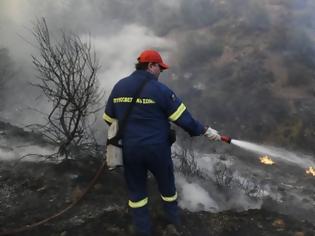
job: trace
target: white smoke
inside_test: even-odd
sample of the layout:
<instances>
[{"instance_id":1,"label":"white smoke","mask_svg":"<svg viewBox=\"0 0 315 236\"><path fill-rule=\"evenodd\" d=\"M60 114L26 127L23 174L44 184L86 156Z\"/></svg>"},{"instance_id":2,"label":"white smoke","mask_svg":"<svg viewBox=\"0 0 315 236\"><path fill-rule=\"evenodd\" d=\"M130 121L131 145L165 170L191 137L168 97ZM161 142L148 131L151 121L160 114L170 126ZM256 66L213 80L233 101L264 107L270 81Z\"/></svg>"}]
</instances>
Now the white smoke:
<instances>
[{"instance_id":1,"label":"white smoke","mask_svg":"<svg viewBox=\"0 0 315 236\"><path fill-rule=\"evenodd\" d=\"M99 77L102 88L106 89L108 93L114 84L120 79L129 75L134 70L134 66L137 61L137 58L141 51L150 48L160 49L163 53L163 60L168 61L169 56L167 52L173 47L175 46L175 42L157 36L150 30L142 26L134 24L129 24L124 26L118 31L109 36L98 36L92 39L93 43L100 58L100 64L102 67Z\"/></svg>"},{"instance_id":2,"label":"white smoke","mask_svg":"<svg viewBox=\"0 0 315 236\"><path fill-rule=\"evenodd\" d=\"M65 1L61 0L50 1L34 0L0 0L0 47L7 47L19 69L20 85L12 84L15 88L10 91L12 96L8 100L7 107L11 108L5 115L6 119L12 123L26 124L38 122L38 116L24 107L36 107L43 112L47 108L46 101L34 101L37 94L27 89L27 81L33 81L37 73L33 70L30 55L35 53L36 49L33 44L34 40L31 33L32 25L37 17L45 17L53 35L61 29L70 30L85 37L91 33L91 42L95 46L102 68L99 75L102 87L108 92L116 81L132 72L136 58L141 50L148 47L157 48L161 50L166 61L170 60L174 50L190 56L186 58L179 55L171 66L179 63L181 59L187 59L192 58L197 65L202 61L195 59L199 52L190 49L200 49L200 42L194 47L189 43L180 45L177 50L178 40L182 40L191 35L196 36L197 32L201 33L205 32L205 37L201 37L202 41L207 42L211 37L206 34L209 24L214 21L207 19L210 7L202 7L217 1L210 1L204 0L197 4L189 0L157 0L153 4L146 1L131 0L111 1L98 0L94 1L78 0ZM178 175L177 183L180 194L180 206L193 211L204 210L248 209L262 206L260 201L252 203L243 191L235 191L220 193L214 184L216 180L215 167L216 163L222 163L229 168L236 168L233 177L236 181L255 185L248 173L255 173L261 179L265 179L271 173L261 168L245 168L249 163L240 161L238 157L227 156L226 160L221 160L219 155L202 155L197 161L198 166L203 174L208 178L206 184L201 181L194 180ZM262 185L262 196L269 196L277 201L283 199L275 185L286 186L295 185L296 180L304 178L292 174L286 180L275 174L276 178L269 178L266 184ZM17 158L26 153L33 153L38 152L46 154L52 151L45 148L28 145L28 147L13 147L4 145L0 150L0 158L7 159ZM309 156L293 154L276 150L271 153L277 160L295 164L303 168L314 163L309 161ZM305 20L300 24L293 25L288 22L284 22L290 26L304 29L309 21L314 27L314 7L308 7L309 16L305 15ZM279 18L284 19L277 9L279 4L272 4L269 14L273 23ZM293 197L305 195L301 188L300 192L292 194ZM297 189L286 187L287 194ZM203 88L200 84L196 82L196 88ZM195 74L187 77L196 80ZM310 203L315 202L311 198L307 197ZM300 202L306 198L302 197L296 202ZM211 71L206 71L207 78ZM198 74L202 74L202 70L198 70ZM304 4L305 0L298 4ZM139 10L140 5L143 9Z\"/></svg>"},{"instance_id":3,"label":"white smoke","mask_svg":"<svg viewBox=\"0 0 315 236\"><path fill-rule=\"evenodd\" d=\"M48 147L44 147L37 145L26 144L22 146L17 145L15 146L0 146L0 160L3 161L27 161L31 162L46 161L46 156L56 153L57 149L56 148ZM57 160L52 160L55 161Z\"/></svg>"},{"instance_id":4,"label":"white smoke","mask_svg":"<svg viewBox=\"0 0 315 236\"><path fill-rule=\"evenodd\" d=\"M250 209L259 209L266 205L270 207L277 206L279 211L299 217L303 217L303 213L308 214L312 213L311 207L314 203L312 196L312 191L308 190L311 182L307 181L304 171L298 163L295 168L291 165L283 165L279 164L273 167L262 165L259 161L258 156L252 155L252 160L239 156L234 156L226 154L208 154L195 152L195 159L199 172L198 176L184 176L178 172L176 176L177 180L176 182L179 195L179 204L181 208L193 211L208 211L213 212L229 210L233 210L242 211ZM174 162L177 169L180 165L180 160L175 158ZM296 206L295 210L287 210L286 206L292 205ZM176 146L172 152L180 152L180 147Z\"/></svg>"},{"instance_id":5,"label":"white smoke","mask_svg":"<svg viewBox=\"0 0 315 236\"><path fill-rule=\"evenodd\" d=\"M255 198L251 199L245 191L240 187L241 183L246 183L248 188L254 189L256 186L251 179L247 179L246 174L236 171L224 174L223 172L218 173L218 166L223 166L229 170L233 170L238 163L236 157L228 155L226 155L223 159L221 154L208 154L195 152L195 160L200 174L204 178L194 177L190 177L184 176L179 172L176 173L176 183L179 194L180 195L179 202L180 207L192 211L206 211L215 212L233 209L242 210L255 209L259 209L263 202L261 197L270 196L267 190L261 189L260 195L261 199ZM231 186L220 186L224 188L218 188L217 176L223 173L223 178L227 178L231 177ZM179 160L175 159L174 162L177 167L180 165ZM180 147L176 145L173 151L179 151Z\"/></svg>"},{"instance_id":6,"label":"white smoke","mask_svg":"<svg viewBox=\"0 0 315 236\"><path fill-rule=\"evenodd\" d=\"M181 208L186 209L193 212L200 211L205 211L216 212L220 209L219 208L217 204L211 197L208 192L197 183L189 183L185 177L179 174L177 174L176 179L176 184L179 186L178 191L180 192L179 205Z\"/></svg>"},{"instance_id":7,"label":"white smoke","mask_svg":"<svg viewBox=\"0 0 315 236\"><path fill-rule=\"evenodd\" d=\"M232 144L236 145L247 150L258 153L262 155L270 155L271 157L281 161L294 164L299 166L303 168L306 168L310 166L315 166L315 162L313 161L313 157L308 155L294 153L281 148L271 146L261 145L256 144L248 142L237 140L232 140Z\"/></svg>"},{"instance_id":8,"label":"white smoke","mask_svg":"<svg viewBox=\"0 0 315 236\"><path fill-rule=\"evenodd\" d=\"M106 93L107 98L111 89L118 80L128 75L133 71L136 60L141 51L147 48L152 48L160 50L165 61L168 61L170 52L175 46L175 42L164 37L157 36L151 29L133 21L127 23L113 22L110 18L115 16L108 16L100 9L115 7L109 2L90 4L84 1L76 2L75 6L70 7L71 4L60 1L50 1L44 2L36 0L22 1L13 0L9 1L5 0L0 2L1 19L0 26L1 39L0 42L0 47L7 47L10 51L10 55L17 65L18 69L18 79L9 83L8 86L12 92L8 94L5 109L1 115L2 118L13 123L21 126L28 125L32 123L41 123L42 119L40 114L29 109L35 107L42 112L46 113L50 110L44 98L36 99L40 93L35 87L30 86L29 82L33 82L37 74L32 64L31 55L36 55L38 52L32 31L37 18L45 17L53 40L57 38L61 30L70 31L75 33L82 37L85 41L90 40L95 49L101 68L98 74L101 87ZM162 77L168 74L163 73Z\"/></svg>"},{"instance_id":9,"label":"white smoke","mask_svg":"<svg viewBox=\"0 0 315 236\"><path fill-rule=\"evenodd\" d=\"M46 160L46 156L53 154L57 152L57 147L49 145L42 146L24 139L18 136L16 137L12 137L4 131L0 130L0 161L29 161L34 162Z\"/></svg>"},{"instance_id":10,"label":"white smoke","mask_svg":"<svg viewBox=\"0 0 315 236\"><path fill-rule=\"evenodd\" d=\"M4 160L4 161L17 159L17 155L12 148L7 147L3 146L0 146L0 160Z\"/></svg>"}]
</instances>

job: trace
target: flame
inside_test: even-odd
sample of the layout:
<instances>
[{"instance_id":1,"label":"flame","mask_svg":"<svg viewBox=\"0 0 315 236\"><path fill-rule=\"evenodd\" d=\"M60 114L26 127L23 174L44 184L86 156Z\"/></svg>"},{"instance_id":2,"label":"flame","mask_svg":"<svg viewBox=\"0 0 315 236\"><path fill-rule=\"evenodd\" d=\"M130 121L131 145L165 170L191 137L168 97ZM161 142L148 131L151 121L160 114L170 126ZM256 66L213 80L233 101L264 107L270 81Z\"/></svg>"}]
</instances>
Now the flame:
<instances>
[{"instance_id":1,"label":"flame","mask_svg":"<svg viewBox=\"0 0 315 236\"><path fill-rule=\"evenodd\" d=\"M269 157L267 156L263 156L259 158L261 163L268 165L272 165L276 163Z\"/></svg>"},{"instance_id":2,"label":"flame","mask_svg":"<svg viewBox=\"0 0 315 236\"><path fill-rule=\"evenodd\" d=\"M315 168L311 167L309 167L306 171L306 173L310 175L315 176Z\"/></svg>"}]
</instances>

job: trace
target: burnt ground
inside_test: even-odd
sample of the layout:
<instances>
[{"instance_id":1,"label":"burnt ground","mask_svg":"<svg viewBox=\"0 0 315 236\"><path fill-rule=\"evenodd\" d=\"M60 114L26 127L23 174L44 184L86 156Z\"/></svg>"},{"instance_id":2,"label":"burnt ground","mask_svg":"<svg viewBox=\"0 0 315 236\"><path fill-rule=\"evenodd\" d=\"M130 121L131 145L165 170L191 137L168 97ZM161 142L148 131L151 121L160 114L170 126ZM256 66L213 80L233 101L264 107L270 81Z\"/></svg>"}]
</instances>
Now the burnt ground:
<instances>
[{"instance_id":1,"label":"burnt ground","mask_svg":"<svg viewBox=\"0 0 315 236\"><path fill-rule=\"evenodd\" d=\"M68 166L61 164L25 162L21 162L17 165L13 162L0 162L0 225L1 231L5 229L14 229L43 219L59 211L77 199L93 177L99 166L101 161L84 159L71 162ZM15 235L32 236L49 236L118 235L132 235L132 228L127 206L127 195L122 173L120 171L110 172L105 170L89 193L84 197L80 203L63 215L52 221L28 231L22 232ZM305 221L301 221L264 209L241 212L228 211L217 213L202 212L194 213L182 210L182 222L181 235L216 236L271 236L276 235L291 236L315 235L315 226ZM150 179L150 211L156 235L165 235L162 217L162 208L154 182Z\"/></svg>"},{"instance_id":2,"label":"burnt ground","mask_svg":"<svg viewBox=\"0 0 315 236\"><path fill-rule=\"evenodd\" d=\"M78 199L97 171L102 162L98 158L88 157L69 162L67 166L63 163L19 161L0 161L0 233L9 229L16 229L39 221L57 213ZM78 204L64 214L57 218L33 229L11 235L32 236L84 236L88 235L105 236L119 236L132 235L132 227L127 205L127 194L121 170L111 172L104 169L97 182ZM254 236L271 236L275 235L284 236L315 236L315 228L313 224L262 208L262 209L239 212L235 211L227 211L218 213L181 211L182 223L180 231L182 236ZM32 151L33 145L50 146L38 133L26 132L22 129L0 121L0 160L9 156L13 157L21 154L19 147L27 145ZM167 236L164 229L163 213L160 198L154 181L149 179L150 212L154 227L155 235Z\"/></svg>"}]
</instances>

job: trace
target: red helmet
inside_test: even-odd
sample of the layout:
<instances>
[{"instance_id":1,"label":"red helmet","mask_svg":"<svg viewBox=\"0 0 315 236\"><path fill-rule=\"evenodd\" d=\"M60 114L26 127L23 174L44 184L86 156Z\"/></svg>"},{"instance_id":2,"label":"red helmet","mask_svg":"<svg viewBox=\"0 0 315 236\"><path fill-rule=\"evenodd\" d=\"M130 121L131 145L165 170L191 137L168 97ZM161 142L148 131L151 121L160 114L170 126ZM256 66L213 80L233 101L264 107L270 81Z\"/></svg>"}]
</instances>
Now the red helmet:
<instances>
[{"instance_id":1,"label":"red helmet","mask_svg":"<svg viewBox=\"0 0 315 236\"><path fill-rule=\"evenodd\" d=\"M163 62L163 61L159 53L160 52L158 52L154 50L144 50L140 55L137 60L141 63L143 62L147 62L158 63L164 70L169 68L169 66Z\"/></svg>"}]
</instances>

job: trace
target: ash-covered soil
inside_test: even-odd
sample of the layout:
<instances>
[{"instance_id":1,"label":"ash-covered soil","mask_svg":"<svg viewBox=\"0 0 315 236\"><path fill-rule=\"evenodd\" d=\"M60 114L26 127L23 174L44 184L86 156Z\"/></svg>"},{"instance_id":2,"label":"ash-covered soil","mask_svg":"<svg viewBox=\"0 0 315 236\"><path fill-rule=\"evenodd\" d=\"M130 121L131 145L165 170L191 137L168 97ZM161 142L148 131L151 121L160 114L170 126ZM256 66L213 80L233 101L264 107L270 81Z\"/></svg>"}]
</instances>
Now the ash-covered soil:
<instances>
[{"instance_id":1,"label":"ash-covered soil","mask_svg":"<svg viewBox=\"0 0 315 236\"><path fill-rule=\"evenodd\" d=\"M0 232L6 232L24 227L47 218L61 211L78 199L87 187L101 165L100 159L93 157L78 158L67 163L39 162L23 160L19 162L16 161L19 156L30 150L40 147L51 148L51 145L36 133L27 132L22 129L0 121L0 171ZM97 236L112 235L121 236L132 235L133 231L130 216L128 212L126 187L121 170L110 172L104 169L97 182L78 204L57 218L37 227L12 235L37 236L80 236L93 235ZM315 226L307 221L297 220L291 217L270 211L271 206L258 210L251 210L240 212L230 210L218 213L202 212L191 212L181 209L182 223L180 230L180 235L208 236L271 236L275 235L292 236L315 236ZM149 204L155 235L168 236L163 219L163 211L156 185L153 179L149 179L149 192L150 200Z\"/></svg>"},{"instance_id":2,"label":"ash-covered soil","mask_svg":"<svg viewBox=\"0 0 315 236\"><path fill-rule=\"evenodd\" d=\"M101 163L97 160L91 159L72 161L69 165L48 163L21 162L17 165L13 162L1 162L0 167L0 231L7 229L15 229L41 220L54 214L63 209L78 198L93 177ZM27 231L15 235L34 236L49 236L118 235L132 235L131 219L128 213L126 188L121 171L111 172L104 170L98 181L87 195L83 198L81 202L66 213L52 221ZM229 211L217 213L202 212L194 213L181 210L182 220L181 235L188 236L192 235L235 236L253 236L271 236L276 235L291 236L315 235L315 226L305 221L299 221L277 213L262 209L242 212ZM166 235L161 204L154 181L150 179L150 209L156 235Z\"/></svg>"}]
</instances>

